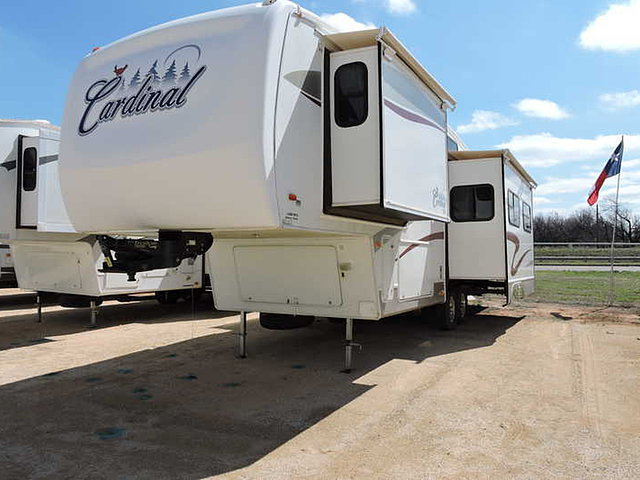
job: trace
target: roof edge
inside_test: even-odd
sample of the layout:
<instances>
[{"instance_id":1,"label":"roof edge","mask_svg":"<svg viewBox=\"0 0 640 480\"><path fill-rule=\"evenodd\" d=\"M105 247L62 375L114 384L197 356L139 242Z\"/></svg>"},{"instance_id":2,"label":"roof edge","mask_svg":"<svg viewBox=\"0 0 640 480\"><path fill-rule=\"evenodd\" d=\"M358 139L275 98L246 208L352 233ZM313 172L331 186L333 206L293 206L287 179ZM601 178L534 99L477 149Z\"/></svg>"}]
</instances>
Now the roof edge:
<instances>
[{"instance_id":1,"label":"roof edge","mask_svg":"<svg viewBox=\"0 0 640 480\"><path fill-rule=\"evenodd\" d=\"M449 160L457 161L494 158L504 158L508 164L512 165L515 170L528 182L535 188L539 185L537 183L533 178L526 170L509 149L501 149L497 150L491 150L473 151L469 150L459 151L448 151Z\"/></svg>"}]
</instances>

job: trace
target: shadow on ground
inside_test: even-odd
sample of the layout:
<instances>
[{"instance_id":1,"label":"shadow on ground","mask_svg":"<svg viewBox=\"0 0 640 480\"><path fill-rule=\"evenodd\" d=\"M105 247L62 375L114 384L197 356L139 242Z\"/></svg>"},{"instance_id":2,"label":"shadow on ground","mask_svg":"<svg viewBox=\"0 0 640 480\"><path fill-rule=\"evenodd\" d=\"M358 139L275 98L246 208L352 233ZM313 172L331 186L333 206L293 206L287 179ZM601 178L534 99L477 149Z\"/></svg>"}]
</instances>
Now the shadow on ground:
<instances>
[{"instance_id":1,"label":"shadow on ground","mask_svg":"<svg viewBox=\"0 0 640 480\"><path fill-rule=\"evenodd\" d=\"M277 332L262 330L254 320L249 325L248 347L249 359L234 359L235 336L230 333L219 333L82 367L0 386L0 411L4 420L0 425L0 461L4 478L167 478L198 479L239 469L255 462L375 386L356 384L354 380L394 359L404 359L419 362L431 357L491 345L521 318L491 315L488 311L469 319L457 332L442 332L429 327L419 318L407 316L376 322L356 322L354 339L364 347L355 357L356 369L352 374L339 373L343 358L343 325L322 320L307 329Z\"/></svg>"},{"instance_id":2,"label":"shadow on ground","mask_svg":"<svg viewBox=\"0 0 640 480\"><path fill-rule=\"evenodd\" d=\"M35 304L35 295L25 295L0 298L0 351L13 348L20 348L47 342L47 338L83 332L93 328L99 329L141 322L148 324L229 317L229 312L214 311L212 299L204 298L193 304L188 302L171 305L158 305L153 296L122 302L110 300L99 307L97 325L93 327L90 323L90 308L63 308L54 303L46 303L42 323L37 322L37 312Z\"/></svg>"}]
</instances>

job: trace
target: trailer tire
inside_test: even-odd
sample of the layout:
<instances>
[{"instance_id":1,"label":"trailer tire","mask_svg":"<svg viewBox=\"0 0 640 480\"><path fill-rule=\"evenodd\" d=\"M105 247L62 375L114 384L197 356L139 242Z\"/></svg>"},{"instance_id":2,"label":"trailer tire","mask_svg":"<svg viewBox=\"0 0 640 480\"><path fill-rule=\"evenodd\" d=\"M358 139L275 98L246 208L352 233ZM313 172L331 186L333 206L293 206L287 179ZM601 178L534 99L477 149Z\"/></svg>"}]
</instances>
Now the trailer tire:
<instances>
[{"instance_id":1,"label":"trailer tire","mask_svg":"<svg viewBox=\"0 0 640 480\"><path fill-rule=\"evenodd\" d=\"M103 299L99 297L92 297L83 295L69 294L60 294L58 297L58 304L63 307L68 308L89 308L91 305L91 300L95 301L95 305L98 306L103 303Z\"/></svg>"},{"instance_id":2,"label":"trailer tire","mask_svg":"<svg viewBox=\"0 0 640 480\"><path fill-rule=\"evenodd\" d=\"M163 305L169 305L176 304L180 300L182 296L182 291L171 290L169 291L159 291L155 292L155 297L158 302Z\"/></svg>"},{"instance_id":3,"label":"trailer tire","mask_svg":"<svg viewBox=\"0 0 640 480\"><path fill-rule=\"evenodd\" d=\"M183 296L182 298L186 301L189 302L193 300L194 302L198 302L204 293L205 289L203 288L198 288L196 289L183 290Z\"/></svg>"},{"instance_id":4,"label":"trailer tire","mask_svg":"<svg viewBox=\"0 0 640 480\"><path fill-rule=\"evenodd\" d=\"M265 313L260 313L260 324L263 328L271 330L287 330L301 328L311 325L315 321L315 316L300 315L296 316L292 315Z\"/></svg>"},{"instance_id":5,"label":"trailer tire","mask_svg":"<svg viewBox=\"0 0 640 480\"><path fill-rule=\"evenodd\" d=\"M441 304L436 307L437 315L437 324L440 329L450 331L455 329L458 324L458 314L457 316L458 309L455 295L449 294L445 303Z\"/></svg>"},{"instance_id":6,"label":"trailer tire","mask_svg":"<svg viewBox=\"0 0 640 480\"><path fill-rule=\"evenodd\" d=\"M458 291L453 292L454 297L456 301L456 315L458 323L462 323L467 315L468 309L468 304L467 295L462 291L458 290Z\"/></svg>"}]
</instances>

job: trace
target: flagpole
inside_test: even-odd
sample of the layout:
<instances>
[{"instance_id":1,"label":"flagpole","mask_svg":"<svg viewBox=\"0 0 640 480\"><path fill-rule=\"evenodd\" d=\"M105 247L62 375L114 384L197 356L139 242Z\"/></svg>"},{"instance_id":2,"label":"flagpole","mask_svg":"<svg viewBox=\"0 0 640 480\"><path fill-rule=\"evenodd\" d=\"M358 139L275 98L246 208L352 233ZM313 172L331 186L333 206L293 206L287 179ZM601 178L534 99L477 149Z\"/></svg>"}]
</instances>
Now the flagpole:
<instances>
[{"instance_id":1,"label":"flagpole","mask_svg":"<svg viewBox=\"0 0 640 480\"><path fill-rule=\"evenodd\" d=\"M599 207L597 203L596 204L596 243L599 243ZM596 245L596 252L598 247Z\"/></svg>"},{"instance_id":2,"label":"flagpole","mask_svg":"<svg viewBox=\"0 0 640 480\"><path fill-rule=\"evenodd\" d=\"M616 234L616 230L618 218L618 208L619 194L621 171L622 164L620 162L620 169L618 173L617 185L615 203L613 229L611 245L610 256L610 283L609 302L609 306L613 306L614 292L614 250ZM621 140L624 141L624 135Z\"/></svg>"}]
</instances>

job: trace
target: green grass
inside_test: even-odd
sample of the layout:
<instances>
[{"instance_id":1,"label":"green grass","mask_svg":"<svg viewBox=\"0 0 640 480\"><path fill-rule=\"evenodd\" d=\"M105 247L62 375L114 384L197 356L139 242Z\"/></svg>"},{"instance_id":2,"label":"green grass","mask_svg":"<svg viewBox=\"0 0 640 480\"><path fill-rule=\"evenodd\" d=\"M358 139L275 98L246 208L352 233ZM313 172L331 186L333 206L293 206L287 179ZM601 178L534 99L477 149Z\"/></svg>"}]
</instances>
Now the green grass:
<instances>
[{"instance_id":1,"label":"green grass","mask_svg":"<svg viewBox=\"0 0 640 480\"><path fill-rule=\"evenodd\" d=\"M572 272L538 271L536 275L536 293L527 299L532 301L545 302L555 302L596 305L603 305L608 301L610 272ZM614 304L624 306L640 306L640 272L615 272L614 277Z\"/></svg>"}]
</instances>

